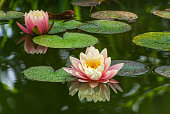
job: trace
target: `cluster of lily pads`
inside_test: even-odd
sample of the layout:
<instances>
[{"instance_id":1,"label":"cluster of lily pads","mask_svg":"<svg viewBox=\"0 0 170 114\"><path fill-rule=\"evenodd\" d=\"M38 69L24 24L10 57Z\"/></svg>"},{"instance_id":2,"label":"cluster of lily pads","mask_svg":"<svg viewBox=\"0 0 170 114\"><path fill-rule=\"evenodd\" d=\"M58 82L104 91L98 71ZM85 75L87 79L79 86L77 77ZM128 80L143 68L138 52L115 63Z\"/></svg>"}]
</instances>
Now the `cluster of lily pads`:
<instances>
[{"instance_id":1,"label":"cluster of lily pads","mask_svg":"<svg viewBox=\"0 0 170 114\"><path fill-rule=\"evenodd\" d=\"M79 21L73 20L66 21L60 20L54 20L56 21L50 20L49 23L53 25L52 29L48 33L48 34L36 36L33 38L33 42L39 45L52 48L78 48L87 47L98 43L98 39L91 35L83 33L71 32L66 32L63 36L59 36L58 33L68 31L74 29L78 29L84 31L88 33L109 34L114 34L126 32L132 29L130 25L126 23L115 20L125 20L131 22L135 22L133 21L139 17L135 14L130 12L124 11L100 11L91 14L91 18L92 17L99 20L88 21L83 23ZM62 68L56 71L49 66L40 66L36 67L32 67L24 71L24 75L28 78L34 80L52 82L64 82L68 81L69 82L75 80L75 78L65 71ZM137 36L135 36L132 41L137 45L138 45L154 49L157 49L166 51L170 51L170 32L150 32ZM132 61L126 60L112 60L112 65L119 63L124 63L123 67L117 74L121 76L139 76L148 72L149 70L148 66L139 62ZM22 12L12 11L4 12L0 10L0 20L7 20L24 17L24 15ZM93 6L98 5L105 0L76 0L72 2L73 5L84 6ZM170 77L170 66L160 66L156 68L155 67L154 71L159 74L166 77ZM164 11L155 11L154 14L165 18L169 19L170 10L168 9ZM36 27L34 31L39 31Z\"/></svg>"}]
</instances>

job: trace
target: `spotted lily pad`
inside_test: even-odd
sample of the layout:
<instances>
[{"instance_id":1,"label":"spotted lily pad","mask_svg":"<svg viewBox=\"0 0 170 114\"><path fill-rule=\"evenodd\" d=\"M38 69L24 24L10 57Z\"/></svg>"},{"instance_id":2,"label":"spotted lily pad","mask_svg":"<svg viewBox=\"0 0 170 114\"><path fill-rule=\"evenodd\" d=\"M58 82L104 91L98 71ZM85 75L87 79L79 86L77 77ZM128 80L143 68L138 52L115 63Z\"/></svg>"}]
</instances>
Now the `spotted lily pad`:
<instances>
[{"instance_id":1,"label":"spotted lily pad","mask_svg":"<svg viewBox=\"0 0 170 114\"><path fill-rule=\"evenodd\" d=\"M96 33L109 34L113 34L126 32L130 30L131 30L131 26L128 25L128 24L121 22L117 21L101 20L93 20L95 21L90 21L87 23L86 23L79 27L79 29L80 29L87 32Z\"/></svg>"},{"instance_id":2,"label":"spotted lily pad","mask_svg":"<svg viewBox=\"0 0 170 114\"><path fill-rule=\"evenodd\" d=\"M121 20L126 20L130 21L138 18L139 17L135 14L131 12L123 11L100 11L98 12L92 13L91 17L98 19L108 20L112 20L116 19Z\"/></svg>"},{"instance_id":3,"label":"spotted lily pad","mask_svg":"<svg viewBox=\"0 0 170 114\"><path fill-rule=\"evenodd\" d=\"M52 29L47 33L50 34L54 34L66 31L67 29L61 26L53 26Z\"/></svg>"},{"instance_id":4,"label":"spotted lily pad","mask_svg":"<svg viewBox=\"0 0 170 114\"><path fill-rule=\"evenodd\" d=\"M74 80L74 77L69 74L62 69L60 69L54 72L54 69L52 67L46 66L39 66L37 67L32 67L25 70L23 71L25 72L23 72L26 77L30 79L40 81L55 82L61 82L70 81Z\"/></svg>"},{"instance_id":5,"label":"spotted lily pad","mask_svg":"<svg viewBox=\"0 0 170 114\"><path fill-rule=\"evenodd\" d=\"M123 76L135 76L143 74L149 71L146 65L143 64L139 62L126 60L113 60L111 64L113 65L116 64L120 63L124 63L124 65L122 69L118 72L118 75Z\"/></svg>"},{"instance_id":6,"label":"spotted lily pad","mask_svg":"<svg viewBox=\"0 0 170 114\"><path fill-rule=\"evenodd\" d=\"M155 72L161 75L166 77L170 77L170 66L160 66L156 68L155 67Z\"/></svg>"},{"instance_id":7,"label":"spotted lily pad","mask_svg":"<svg viewBox=\"0 0 170 114\"><path fill-rule=\"evenodd\" d=\"M105 0L74 0L72 3L73 5L86 7L91 6L101 5L100 4Z\"/></svg>"},{"instance_id":8,"label":"spotted lily pad","mask_svg":"<svg viewBox=\"0 0 170 114\"><path fill-rule=\"evenodd\" d=\"M170 51L170 33L168 32L150 32L146 33L142 34L143 35L136 36L133 38L133 42L138 45L150 48L157 49L161 50Z\"/></svg>"},{"instance_id":9,"label":"spotted lily pad","mask_svg":"<svg viewBox=\"0 0 170 114\"><path fill-rule=\"evenodd\" d=\"M163 18L170 19L170 9L165 9L164 11L158 10L154 11L153 14Z\"/></svg>"},{"instance_id":10,"label":"spotted lily pad","mask_svg":"<svg viewBox=\"0 0 170 114\"><path fill-rule=\"evenodd\" d=\"M9 20L23 17L24 14L22 12L12 11L8 11L6 12L0 11L0 20Z\"/></svg>"},{"instance_id":11,"label":"spotted lily pad","mask_svg":"<svg viewBox=\"0 0 170 114\"><path fill-rule=\"evenodd\" d=\"M64 34L63 38L57 35L44 35L38 36L33 39L34 42L40 45L53 48L76 48L87 47L95 44L99 41L98 40L96 37L89 35L81 33L70 33L68 32Z\"/></svg>"}]
</instances>

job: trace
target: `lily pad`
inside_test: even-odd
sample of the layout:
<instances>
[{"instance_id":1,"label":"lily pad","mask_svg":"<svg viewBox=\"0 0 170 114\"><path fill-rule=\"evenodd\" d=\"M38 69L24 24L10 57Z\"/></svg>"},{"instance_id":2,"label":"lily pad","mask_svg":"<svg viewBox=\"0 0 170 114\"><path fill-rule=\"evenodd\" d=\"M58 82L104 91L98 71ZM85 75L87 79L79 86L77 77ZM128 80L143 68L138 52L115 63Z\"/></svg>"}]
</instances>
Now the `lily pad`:
<instances>
[{"instance_id":1,"label":"lily pad","mask_svg":"<svg viewBox=\"0 0 170 114\"><path fill-rule=\"evenodd\" d=\"M161 75L166 77L170 77L170 66L160 66L156 68L155 67L155 72Z\"/></svg>"},{"instance_id":2,"label":"lily pad","mask_svg":"<svg viewBox=\"0 0 170 114\"><path fill-rule=\"evenodd\" d=\"M93 13L92 12L91 17L98 19L109 20L116 20L114 19L122 20L126 20L130 21L138 18L139 17L135 14L131 12L123 11L101 11L97 12Z\"/></svg>"},{"instance_id":3,"label":"lily pad","mask_svg":"<svg viewBox=\"0 0 170 114\"><path fill-rule=\"evenodd\" d=\"M109 34L113 34L126 32L130 30L131 30L131 26L128 25L128 24L121 22L117 21L101 20L93 20L95 21L90 21L87 23L86 23L79 27L79 29L80 29L87 32L96 33Z\"/></svg>"},{"instance_id":4,"label":"lily pad","mask_svg":"<svg viewBox=\"0 0 170 114\"><path fill-rule=\"evenodd\" d=\"M135 76L143 74L149 71L146 65L143 64L139 62L126 60L113 60L111 64L113 65L116 64L120 63L124 63L124 66L123 67L117 74L121 76Z\"/></svg>"},{"instance_id":5,"label":"lily pad","mask_svg":"<svg viewBox=\"0 0 170 114\"><path fill-rule=\"evenodd\" d=\"M165 9L164 11L158 10L154 11L153 14L163 18L170 19L170 9Z\"/></svg>"},{"instance_id":6,"label":"lily pad","mask_svg":"<svg viewBox=\"0 0 170 114\"><path fill-rule=\"evenodd\" d=\"M73 29L78 27L82 25L82 23L78 21L75 20L71 20L63 23L62 24L61 26L65 27L67 29Z\"/></svg>"},{"instance_id":7,"label":"lily pad","mask_svg":"<svg viewBox=\"0 0 170 114\"><path fill-rule=\"evenodd\" d=\"M26 77L30 79L40 81L55 82L61 82L70 81L74 80L74 77L69 74L62 69L60 69L54 72L54 69L52 67L46 66L39 66L37 67L32 67L25 70L23 71L25 72L23 72Z\"/></svg>"},{"instance_id":8,"label":"lily pad","mask_svg":"<svg viewBox=\"0 0 170 114\"><path fill-rule=\"evenodd\" d=\"M66 31L67 29L61 26L53 26L52 29L47 33L52 34L54 34Z\"/></svg>"},{"instance_id":9,"label":"lily pad","mask_svg":"<svg viewBox=\"0 0 170 114\"><path fill-rule=\"evenodd\" d=\"M157 49L161 50L170 51L170 32L147 32L149 33L145 33L141 35L137 36L134 37L133 40L134 43L140 46L142 46L150 48Z\"/></svg>"},{"instance_id":10,"label":"lily pad","mask_svg":"<svg viewBox=\"0 0 170 114\"><path fill-rule=\"evenodd\" d=\"M25 15L21 12L13 11L8 11L6 12L0 11L0 20L9 20L23 17Z\"/></svg>"},{"instance_id":11,"label":"lily pad","mask_svg":"<svg viewBox=\"0 0 170 114\"><path fill-rule=\"evenodd\" d=\"M64 34L63 38L57 35L44 35L38 36L33 39L34 42L40 45L53 48L78 48L87 47L95 44L99 41L98 40L96 37L89 35L81 33L70 33L68 32Z\"/></svg>"},{"instance_id":12,"label":"lily pad","mask_svg":"<svg viewBox=\"0 0 170 114\"><path fill-rule=\"evenodd\" d=\"M72 3L73 5L86 7L91 6L101 5L100 4L105 0L74 0Z\"/></svg>"}]
</instances>

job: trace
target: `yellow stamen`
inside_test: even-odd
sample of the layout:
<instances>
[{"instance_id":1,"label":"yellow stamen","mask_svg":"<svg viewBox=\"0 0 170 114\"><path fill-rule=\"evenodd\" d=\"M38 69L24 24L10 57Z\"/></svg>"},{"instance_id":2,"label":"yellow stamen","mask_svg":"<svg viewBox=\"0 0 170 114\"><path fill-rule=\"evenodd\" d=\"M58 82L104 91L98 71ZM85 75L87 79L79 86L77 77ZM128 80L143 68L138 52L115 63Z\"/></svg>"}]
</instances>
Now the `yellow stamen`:
<instances>
[{"instance_id":1,"label":"yellow stamen","mask_svg":"<svg viewBox=\"0 0 170 114\"><path fill-rule=\"evenodd\" d=\"M86 61L86 65L88 69L89 67L95 69L99 66L101 65L101 61L100 58L97 58L93 57L91 58L87 58Z\"/></svg>"}]
</instances>

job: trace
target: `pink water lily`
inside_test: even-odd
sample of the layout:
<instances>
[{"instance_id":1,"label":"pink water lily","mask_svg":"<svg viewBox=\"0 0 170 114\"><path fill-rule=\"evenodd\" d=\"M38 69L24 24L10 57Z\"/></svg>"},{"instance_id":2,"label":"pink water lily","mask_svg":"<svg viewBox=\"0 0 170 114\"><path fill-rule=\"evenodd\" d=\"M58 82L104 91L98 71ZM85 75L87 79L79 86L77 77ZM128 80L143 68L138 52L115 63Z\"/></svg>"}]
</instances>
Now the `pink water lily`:
<instances>
[{"instance_id":1,"label":"pink water lily","mask_svg":"<svg viewBox=\"0 0 170 114\"><path fill-rule=\"evenodd\" d=\"M26 12L25 15L25 22L26 28L20 24L21 23L16 22L20 29L22 29L25 33L30 34L34 33L40 35L47 33L48 33L51 28L52 28L53 24L53 23L49 26L48 27L49 17L47 12L45 13L42 9L41 11L37 10L38 11L32 10L34 11L30 10L28 14Z\"/></svg>"},{"instance_id":2,"label":"pink water lily","mask_svg":"<svg viewBox=\"0 0 170 114\"><path fill-rule=\"evenodd\" d=\"M121 63L111 66L110 67L111 63L111 58L107 56L107 50L106 48L101 51L101 53L99 53L99 50L91 46L87 48L85 54L84 53L80 53L80 60L73 57L70 57L71 64L71 68L63 68L65 71L77 77L79 82L89 82L90 87L94 87L98 86L99 83L120 83L114 79L112 79L122 67L123 67L124 63Z\"/></svg>"}]
</instances>

